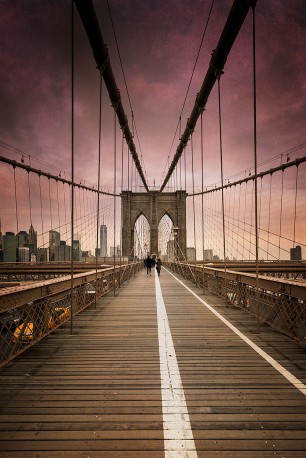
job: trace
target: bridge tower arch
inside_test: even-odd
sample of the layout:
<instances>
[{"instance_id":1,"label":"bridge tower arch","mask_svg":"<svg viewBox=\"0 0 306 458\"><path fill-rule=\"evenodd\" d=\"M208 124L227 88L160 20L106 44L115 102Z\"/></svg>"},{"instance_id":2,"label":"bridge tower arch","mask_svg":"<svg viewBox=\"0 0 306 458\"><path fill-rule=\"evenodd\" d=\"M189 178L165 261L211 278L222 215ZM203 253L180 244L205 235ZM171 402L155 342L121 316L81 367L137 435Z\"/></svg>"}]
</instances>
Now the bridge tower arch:
<instances>
[{"instance_id":1,"label":"bridge tower arch","mask_svg":"<svg viewBox=\"0 0 306 458\"><path fill-rule=\"evenodd\" d=\"M166 192L159 194L156 190L149 193L134 193L130 191L122 191L121 195L122 209L122 255L131 259L133 256L134 232L135 223L141 213L144 215L148 221L150 226L150 240L151 254L158 254L158 226L161 219L166 214L170 217L178 231L177 239L180 247L180 257L186 256L186 199L187 195L186 191L179 190L174 192Z\"/></svg>"}]
</instances>

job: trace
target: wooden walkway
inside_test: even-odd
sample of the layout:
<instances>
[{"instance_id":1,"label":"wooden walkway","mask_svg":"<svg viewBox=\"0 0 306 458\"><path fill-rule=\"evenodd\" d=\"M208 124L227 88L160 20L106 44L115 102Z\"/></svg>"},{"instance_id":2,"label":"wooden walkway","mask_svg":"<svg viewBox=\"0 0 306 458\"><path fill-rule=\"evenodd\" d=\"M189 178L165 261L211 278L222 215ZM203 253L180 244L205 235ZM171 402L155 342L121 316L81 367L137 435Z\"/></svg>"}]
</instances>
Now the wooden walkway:
<instances>
[{"instance_id":1,"label":"wooden walkway","mask_svg":"<svg viewBox=\"0 0 306 458\"><path fill-rule=\"evenodd\" d=\"M124 284L116 298L110 294L101 299L96 310L92 308L75 317L75 335L69 336L69 323L59 329L5 367L0 370L0 457L164 457L272 457L306 457L306 397L210 311L186 289L163 269L160 281L188 411L196 451L175 451L175 432L172 441L164 442L163 421L172 412L179 422L183 411L170 406L166 411L162 402L159 344L154 274L148 278L143 271L134 279ZM254 320L242 311L225 307L218 298L210 295L203 297L252 340L302 381L306 381L306 351L283 336L266 327L259 336L253 333L255 326ZM198 289L188 286L203 298Z\"/></svg>"}]
</instances>

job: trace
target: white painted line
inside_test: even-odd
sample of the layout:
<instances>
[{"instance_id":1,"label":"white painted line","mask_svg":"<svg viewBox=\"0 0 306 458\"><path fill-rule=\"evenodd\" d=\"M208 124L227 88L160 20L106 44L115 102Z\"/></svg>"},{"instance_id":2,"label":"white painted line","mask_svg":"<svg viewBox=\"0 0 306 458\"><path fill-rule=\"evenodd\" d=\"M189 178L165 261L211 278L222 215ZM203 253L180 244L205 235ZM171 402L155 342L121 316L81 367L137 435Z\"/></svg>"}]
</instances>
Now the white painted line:
<instances>
[{"instance_id":1,"label":"white painted line","mask_svg":"<svg viewBox=\"0 0 306 458\"><path fill-rule=\"evenodd\" d=\"M263 358L282 375L302 393L306 396L306 385L304 384L291 373L275 360L253 342L241 332L234 326L212 307L208 303L202 299L187 286L174 275L166 268L164 269L171 275L183 286L201 302L205 306L213 313L226 325Z\"/></svg>"},{"instance_id":2,"label":"white painted line","mask_svg":"<svg viewBox=\"0 0 306 458\"><path fill-rule=\"evenodd\" d=\"M166 310L162 294L158 275L155 269L155 276L156 298L160 363L161 385L163 420L165 458L181 457L190 458L197 458L197 453L192 432L183 388L173 342L170 329Z\"/></svg>"}]
</instances>

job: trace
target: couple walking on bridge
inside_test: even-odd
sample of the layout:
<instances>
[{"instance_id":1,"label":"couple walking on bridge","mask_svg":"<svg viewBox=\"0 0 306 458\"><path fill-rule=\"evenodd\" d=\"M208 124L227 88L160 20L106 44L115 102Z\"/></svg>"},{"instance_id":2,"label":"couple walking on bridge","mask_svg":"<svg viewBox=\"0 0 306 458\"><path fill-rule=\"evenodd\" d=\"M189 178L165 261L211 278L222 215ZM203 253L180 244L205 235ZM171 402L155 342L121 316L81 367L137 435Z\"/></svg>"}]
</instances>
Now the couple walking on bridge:
<instances>
[{"instance_id":1,"label":"couple walking on bridge","mask_svg":"<svg viewBox=\"0 0 306 458\"><path fill-rule=\"evenodd\" d=\"M149 254L148 256L144 262L144 267L148 268L147 269L147 276L150 274L151 277L151 269L153 265L153 268L156 263L156 269L159 277L160 274L162 263L160 259L158 258L157 262L154 257L152 259Z\"/></svg>"}]
</instances>

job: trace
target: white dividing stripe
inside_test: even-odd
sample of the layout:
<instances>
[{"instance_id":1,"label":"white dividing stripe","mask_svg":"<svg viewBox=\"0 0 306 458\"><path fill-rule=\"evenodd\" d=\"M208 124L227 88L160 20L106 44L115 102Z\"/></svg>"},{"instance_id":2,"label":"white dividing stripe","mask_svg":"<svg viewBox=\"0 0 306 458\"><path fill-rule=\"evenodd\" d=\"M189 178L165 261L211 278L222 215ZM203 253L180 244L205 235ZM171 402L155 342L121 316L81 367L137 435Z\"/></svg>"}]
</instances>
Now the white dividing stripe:
<instances>
[{"instance_id":1,"label":"white dividing stripe","mask_svg":"<svg viewBox=\"0 0 306 458\"><path fill-rule=\"evenodd\" d=\"M159 344L161 384L164 438L165 458L183 457L188 458L197 458L197 454L193 437L182 383L170 329L166 310L157 273L155 269L156 302L157 306L158 334Z\"/></svg>"},{"instance_id":2,"label":"white dividing stripe","mask_svg":"<svg viewBox=\"0 0 306 458\"><path fill-rule=\"evenodd\" d=\"M205 301L203 300L187 286L174 275L167 269L164 269L172 276L183 286L192 294L205 306L213 313L226 325L263 358L282 375L302 393L306 396L306 385L304 384L291 373L259 347L241 332L234 326L212 307Z\"/></svg>"}]
</instances>

